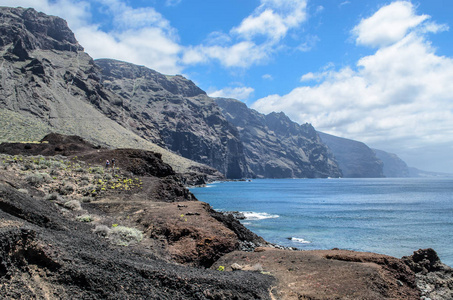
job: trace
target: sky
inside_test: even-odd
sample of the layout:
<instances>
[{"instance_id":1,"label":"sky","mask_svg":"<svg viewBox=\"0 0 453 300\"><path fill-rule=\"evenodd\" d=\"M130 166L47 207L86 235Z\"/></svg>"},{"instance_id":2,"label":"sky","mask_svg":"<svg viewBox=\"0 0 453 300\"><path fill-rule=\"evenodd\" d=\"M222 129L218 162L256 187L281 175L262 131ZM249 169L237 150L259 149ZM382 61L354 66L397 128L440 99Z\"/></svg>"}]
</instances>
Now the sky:
<instances>
[{"instance_id":1,"label":"sky","mask_svg":"<svg viewBox=\"0 0 453 300\"><path fill-rule=\"evenodd\" d=\"M66 19L79 42L93 58L112 58L146 66L165 74L181 74L194 82L211 96L235 98L262 113L283 111L294 121L301 124L309 122L319 131L363 142L372 147L396 154L410 166L429 171L453 173L453 0L390 1L384 0L126 0L0 0L0 6L32 7L37 10Z\"/></svg>"}]
</instances>

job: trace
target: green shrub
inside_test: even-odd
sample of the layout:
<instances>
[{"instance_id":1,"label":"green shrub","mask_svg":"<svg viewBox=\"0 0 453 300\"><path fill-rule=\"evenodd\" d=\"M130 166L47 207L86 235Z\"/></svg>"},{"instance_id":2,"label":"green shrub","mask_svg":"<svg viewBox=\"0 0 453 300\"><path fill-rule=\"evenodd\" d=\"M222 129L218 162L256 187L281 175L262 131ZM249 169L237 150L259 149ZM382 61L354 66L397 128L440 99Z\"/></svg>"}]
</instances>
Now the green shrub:
<instances>
[{"instance_id":1,"label":"green shrub","mask_svg":"<svg viewBox=\"0 0 453 300\"><path fill-rule=\"evenodd\" d=\"M143 234L140 230L123 226L118 226L111 228L107 236L114 244L124 246L128 246L131 244L140 242L143 238Z\"/></svg>"},{"instance_id":2,"label":"green shrub","mask_svg":"<svg viewBox=\"0 0 453 300\"><path fill-rule=\"evenodd\" d=\"M86 197L82 197L81 200L82 203L88 203L92 201L91 197L90 197L84 196Z\"/></svg>"},{"instance_id":3,"label":"green shrub","mask_svg":"<svg viewBox=\"0 0 453 300\"><path fill-rule=\"evenodd\" d=\"M75 172L80 173L86 173L86 170L85 169L81 167L78 167L74 169Z\"/></svg>"},{"instance_id":4,"label":"green shrub","mask_svg":"<svg viewBox=\"0 0 453 300\"><path fill-rule=\"evenodd\" d=\"M102 236L107 237L110 231L110 228L108 226L104 225L96 225L95 229L92 231L95 233Z\"/></svg>"},{"instance_id":5,"label":"green shrub","mask_svg":"<svg viewBox=\"0 0 453 300\"><path fill-rule=\"evenodd\" d=\"M59 161L52 161L51 166L54 168L61 169L65 169L66 167L66 165Z\"/></svg>"},{"instance_id":6,"label":"green shrub","mask_svg":"<svg viewBox=\"0 0 453 300\"><path fill-rule=\"evenodd\" d=\"M64 202L64 207L71 210L81 210L82 208L80 202L77 200L73 200L69 201L65 203Z\"/></svg>"},{"instance_id":7,"label":"green shrub","mask_svg":"<svg viewBox=\"0 0 453 300\"><path fill-rule=\"evenodd\" d=\"M29 162L27 162L23 165L22 170L26 171L29 170L34 170L36 169L34 164Z\"/></svg>"},{"instance_id":8,"label":"green shrub","mask_svg":"<svg viewBox=\"0 0 453 300\"><path fill-rule=\"evenodd\" d=\"M60 172L56 169L51 169L51 171L49 173L50 176L60 176Z\"/></svg>"},{"instance_id":9,"label":"green shrub","mask_svg":"<svg viewBox=\"0 0 453 300\"><path fill-rule=\"evenodd\" d=\"M45 200L57 200L58 198L58 193L54 193L56 192L49 194L45 196Z\"/></svg>"},{"instance_id":10,"label":"green shrub","mask_svg":"<svg viewBox=\"0 0 453 300\"><path fill-rule=\"evenodd\" d=\"M59 194L62 195L68 195L72 194L75 190L75 189L74 185L70 184L66 184L64 185L59 187L58 190Z\"/></svg>"},{"instance_id":11,"label":"green shrub","mask_svg":"<svg viewBox=\"0 0 453 300\"><path fill-rule=\"evenodd\" d=\"M85 215L87 214L79 216L77 218L78 221L83 222L91 222L93 221L93 217L89 215Z\"/></svg>"},{"instance_id":12,"label":"green shrub","mask_svg":"<svg viewBox=\"0 0 453 300\"><path fill-rule=\"evenodd\" d=\"M96 174L104 174L104 168L99 166L94 166L96 167L90 167L88 170L89 173Z\"/></svg>"},{"instance_id":13,"label":"green shrub","mask_svg":"<svg viewBox=\"0 0 453 300\"><path fill-rule=\"evenodd\" d=\"M52 179L51 178L48 173L34 173L36 174L31 174L26 177L26 180L30 185L35 186L37 187L42 185L42 184L51 182Z\"/></svg>"}]
</instances>

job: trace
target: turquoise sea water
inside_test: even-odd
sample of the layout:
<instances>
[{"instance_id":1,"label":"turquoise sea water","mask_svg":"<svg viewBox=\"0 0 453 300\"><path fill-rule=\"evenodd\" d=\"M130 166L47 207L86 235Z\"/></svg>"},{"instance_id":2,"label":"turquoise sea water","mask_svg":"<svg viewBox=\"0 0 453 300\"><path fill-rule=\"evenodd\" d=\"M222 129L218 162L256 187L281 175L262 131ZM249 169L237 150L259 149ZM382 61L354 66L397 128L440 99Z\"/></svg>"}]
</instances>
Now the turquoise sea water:
<instances>
[{"instance_id":1,"label":"turquoise sea water","mask_svg":"<svg viewBox=\"0 0 453 300\"><path fill-rule=\"evenodd\" d=\"M410 255L416 250L422 248L434 248L444 263L453 267L453 179L424 179L304 179L254 180L250 182L221 182L208 185L208 187L190 189L199 200L209 203L214 209L228 211L232 210L244 212L248 218L241 222L250 229L270 242L299 248L304 250L337 248L380 253L398 257Z\"/></svg>"}]
</instances>

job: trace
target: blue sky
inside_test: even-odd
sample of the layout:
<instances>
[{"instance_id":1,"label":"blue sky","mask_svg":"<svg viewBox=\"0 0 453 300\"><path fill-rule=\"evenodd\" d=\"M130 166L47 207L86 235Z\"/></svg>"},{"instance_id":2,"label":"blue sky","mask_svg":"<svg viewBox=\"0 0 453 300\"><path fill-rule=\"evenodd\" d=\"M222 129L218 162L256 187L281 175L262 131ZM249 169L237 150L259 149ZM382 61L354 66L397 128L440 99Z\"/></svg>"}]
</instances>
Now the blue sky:
<instances>
[{"instance_id":1,"label":"blue sky","mask_svg":"<svg viewBox=\"0 0 453 300\"><path fill-rule=\"evenodd\" d=\"M453 2L449 0L390 1L374 0L181 0L0 0L0 5L31 7L43 12L65 18L82 46L94 58L113 58L143 65L166 74L182 74L192 80L210 95L237 98L260 112L283 111L298 123L311 122L318 130L367 143L369 146L397 154L411 166L434 171L453 172L453 19Z\"/></svg>"}]
</instances>

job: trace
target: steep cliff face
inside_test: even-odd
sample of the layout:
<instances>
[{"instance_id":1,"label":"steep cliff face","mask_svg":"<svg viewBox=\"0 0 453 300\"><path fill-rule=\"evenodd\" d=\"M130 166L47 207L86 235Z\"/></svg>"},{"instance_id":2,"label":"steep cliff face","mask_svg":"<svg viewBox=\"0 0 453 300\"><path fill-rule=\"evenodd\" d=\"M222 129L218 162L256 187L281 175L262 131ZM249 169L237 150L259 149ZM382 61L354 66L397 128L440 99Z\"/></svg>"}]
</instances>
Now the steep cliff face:
<instances>
[{"instance_id":1,"label":"steep cliff face","mask_svg":"<svg viewBox=\"0 0 453 300\"><path fill-rule=\"evenodd\" d=\"M324 143L330 148L334 155L342 172L344 177L353 178L379 178L384 177L383 168L383 164L381 160L377 158L375 153L368 146L361 142L334 136L320 132L318 133Z\"/></svg>"},{"instance_id":2,"label":"steep cliff face","mask_svg":"<svg viewBox=\"0 0 453 300\"><path fill-rule=\"evenodd\" d=\"M102 68L102 83L108 88L114 91L124 99L120 106L125 114L116 116L119 122L128 114L130 128L136 133L177 153L184 157L212 166L230 178L239 178L247 176L242 144L239 139L237 129L224 118L215 102L209 97L191 81L181 76L166 76L145 67L113 60L104 59L95 61ZM146 130L150 130L153 134L148 134Z\"/></svg>"},{"instance_id":3,"label":"steep cliff face","mask_svg":"<svg viewBox=\"0 0 453 300\"><path fill-rule=\"evenodd\" d=\"M78 135L94 143L116 147L145 149L163 153L163 159L170 164L179 172L187 172L207 168L196 163L180 157L144 139L130 130L130 125L123 108L123 98L104 87L100 81L100 71L92 59L79 44L63 19L43 14L31 9L0 7L0 59L1 66L0 89L0 127L7 133L2 138L7 136L17 140L38 140L52 131L72 135ZM147 130L151 136L155 131L153 127ZM32 125L23 130L27 124Z\"/></svg>"},{"instance_id":4,"label":"steep cliff face","mask_svg":"<svg viewBox=\"0 0 453 300\"><path fill-rule=\"evenodd\" d=\"M372 149L375 153L377 158L383 162L383 172L384 176L389 178L396 177L410 177L410 172L408 167L406 163L400 158L395 154L376 149Z\"/></svg>"},{"instance_id":5,"label":"steep cliff face","mask_svg":"<svg viewBox=\"0 0 453 300\"><path fill-rule=\"evenodd\" d=\"M261 114L254 110L249 108L242 102L232 99L216 98L216 102L221 108L227 119L238 128L245 151L248 166L256 177L275 178L289 178L294 177L299 178L340 177L341 173L332 155L324 144L320 140L314 128L309 124L300 125L291 121L284 113L273 113L266 115Z\"/></svg>"}]
</instances>

